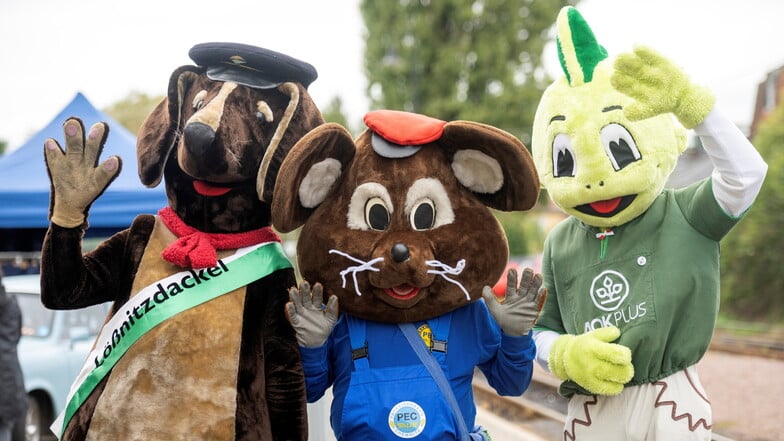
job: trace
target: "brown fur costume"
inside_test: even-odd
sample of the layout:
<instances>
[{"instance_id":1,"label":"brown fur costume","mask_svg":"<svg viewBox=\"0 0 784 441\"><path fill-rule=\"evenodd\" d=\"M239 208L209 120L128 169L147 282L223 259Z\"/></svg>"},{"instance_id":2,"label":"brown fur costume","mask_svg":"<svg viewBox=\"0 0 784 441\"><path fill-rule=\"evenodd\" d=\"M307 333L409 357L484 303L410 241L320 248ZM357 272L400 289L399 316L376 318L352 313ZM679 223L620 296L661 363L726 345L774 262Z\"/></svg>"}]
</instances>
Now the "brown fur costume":
<instances>
[{"instance_id":1,"label":"brown fur costume","mask_svg":"<svg viewBox=\"0 0 784 441\"><path fill-rule=\"evenodd\" d=\"M303 440L307 438L306 407L302 369L293 332L284 315L287 288L296 282L292 269L279 270L244 287L178 314L148 332L124 355L77 411L64 433L64 439L119 440L187 439L222 440ZM192 58L205 66L180 66L171 76L167 98L157 106L141 128L137 143L141 181L150 187L158 184L163 176L171 210L187 225L205 233L241 233L270 226L269 203L278 168L293 143L324 120L306 90L316 71L304 63L306 73L293 71L281 61L302 63L282 55L244 45L210 43L192 48ZM138 290L166 276L184 270L160 257L162 249L177 239L158 216L139 215L128 229L116 234L83 256L81 242L84 227L64 228L52 222L44 242L42 262L42 301L49 308L70 309L111 301L115 312ZM249 60L238 68L245 81L214 80L209 68L236 63L238 55L228 56L232 50ZM262 76L266 84L259 88L254 76ZM220 258L234 250L217 251ZM253 60L260 50L266 58Z\"/></svg>"}]
</instances>

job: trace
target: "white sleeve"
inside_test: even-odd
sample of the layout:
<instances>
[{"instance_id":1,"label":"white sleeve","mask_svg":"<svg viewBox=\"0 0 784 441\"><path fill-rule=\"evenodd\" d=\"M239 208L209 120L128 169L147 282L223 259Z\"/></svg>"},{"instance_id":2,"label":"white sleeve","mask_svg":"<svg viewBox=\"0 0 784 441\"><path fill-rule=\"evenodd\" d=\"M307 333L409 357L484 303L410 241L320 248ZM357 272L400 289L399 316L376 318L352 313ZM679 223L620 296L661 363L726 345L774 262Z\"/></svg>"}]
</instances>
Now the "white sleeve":
<instances>
[{"instance_id":1,"label":"white sleeve","mask_svg":"<svg viewBox=\"0 0 784 441\"><path fill-rule=\"evenodd\" d=\"M548 372L550 372L548 360L551 346L554 342L561 334L554 331L546 330L534 330L532 337L536 346L536 360L538 364Z\"/></svg>"},{"instance_id":2,"label":"white sleeve","mask_svg":"<svg viewBox=\"0 0 784 441\"><path fill-rule=\"evenodd\" d=\"M699 136L704 148L715 168L712 174L712 188L714 196L721 207L732 217L739 217L752 205L761 188L767 169L767 165L754 147L740 130L724 115L715 107L708 115L703 122L694 128L695 133Z\"/></svg>"}]
</instances>

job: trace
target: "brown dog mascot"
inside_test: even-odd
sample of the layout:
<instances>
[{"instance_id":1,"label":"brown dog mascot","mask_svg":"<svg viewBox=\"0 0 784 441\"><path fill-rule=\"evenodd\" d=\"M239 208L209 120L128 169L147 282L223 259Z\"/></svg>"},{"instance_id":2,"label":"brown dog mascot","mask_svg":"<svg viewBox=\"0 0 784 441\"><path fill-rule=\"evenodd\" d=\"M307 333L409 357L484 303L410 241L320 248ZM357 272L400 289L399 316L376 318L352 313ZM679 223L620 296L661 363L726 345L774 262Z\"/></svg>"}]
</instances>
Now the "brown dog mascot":
<instances>
[{"instance_id":1,"label":"brown dog mascot","mask_svg":"<svg viewBox=\"0 0 784 441\"><path fill-rule=\"evenodd\" d=\"M286 291L295 281L293 270L281 251L277 235L270 228L270 200L279 165L297 140L324 121L306 88L318 75L311 65L263 48L230 43L206 43L194 46L189 53L198 66L182 66L172 73L167 96L143 123L138 139L139 174L144 185L155 186L164 178L169 204L155 216L142 214L130 226L83 255L81 244L90 206L117 175L122 165L117 156L97 164L109 127L96 123L86 135L79 119L65 121L65 152L52 138L45 144L45 156L52 184L49 227L42 251L42 302L51 309L71 309L113 301L112 313L70 394L68 407L52 427L67 440L305 440L307 432L304 380L295 335L285 316Z\"/></svg>"},{"instance_id":2,"label":"brown dog mascot","mask_svg":"<svg viewBox=\"0 0 784 441\"><path fill-rule=\"evenodd\" d=\"M485 432L474 424L476 411L470 384L477 366L500 395L521 395L531 379L535 349L529 332L543 303L542 278L526 268L517 284L517 273L511 273L503 304L490 291L508 263L506 235L490 209L526 210L534 206L540 188L530 155L518 139L496 128L469 121L447 122L414 113L380 110L365 115L366 130L356 141L338 124L324 124L299 140L281 167L273 200L273 226L284 232L302 226L297 248L299 268L307 283L291 290L287 311L300 343L309 401L318 400L327 388L332 386L332 427L339 440L397 440L404 438L439 440L476 439Z\"/></svg>"}]
</instances>

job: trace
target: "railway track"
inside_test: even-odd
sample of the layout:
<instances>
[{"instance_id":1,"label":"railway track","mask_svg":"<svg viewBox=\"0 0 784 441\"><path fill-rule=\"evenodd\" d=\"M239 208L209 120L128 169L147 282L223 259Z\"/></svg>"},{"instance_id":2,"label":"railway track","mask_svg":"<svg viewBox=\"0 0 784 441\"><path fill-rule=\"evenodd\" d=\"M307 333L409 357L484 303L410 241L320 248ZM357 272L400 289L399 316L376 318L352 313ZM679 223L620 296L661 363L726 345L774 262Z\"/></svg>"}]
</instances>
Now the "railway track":
<instances>
[{"instance_id":1,"label":"railway track","mask_svg":"<svg viewBox=\"0 0 784 441\"><path fill-rule=\"evenodd\" d=\"M481 372L477 371L473 384L476 403L506 420L517 424L529 432L534 433L544 441L563 439L563 427L566 420L567 400L556 393L560 382L557 378L536 366L531 384L521 397L501 397L490 387ZM770 337L760 338L739 336L724 330L717 330L709 350L784 360L784 338ZM733 441L735 440L714 431L712 441Z\"/></svg>"}]
</instances>

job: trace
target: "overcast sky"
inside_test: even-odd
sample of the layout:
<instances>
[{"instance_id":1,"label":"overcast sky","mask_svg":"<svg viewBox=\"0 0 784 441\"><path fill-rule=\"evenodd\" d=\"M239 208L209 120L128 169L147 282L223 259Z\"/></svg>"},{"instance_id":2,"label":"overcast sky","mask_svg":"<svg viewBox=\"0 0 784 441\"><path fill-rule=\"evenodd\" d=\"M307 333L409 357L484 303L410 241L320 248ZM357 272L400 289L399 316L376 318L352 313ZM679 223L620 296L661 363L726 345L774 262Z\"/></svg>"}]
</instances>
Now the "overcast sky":
<instances>
[{"instance_id":1,"label":"overcast sky","mask_svg":"<svg viewBox=\"0 0 784 441\"><path fill-rule=\"evenodd\" d=\"M340 96L351 120L358 120L367 109L362 61L364 28L358 8L359 0L253 0L188 1L148 0L120 1L2 0L0 7L0 63L3 79L0 83L0 139L8 140L11 150L21 144L38 129L49 122L79 90L98 108L104 108L136 91L154 95L164 95L170 73L179 66L192 63L187 54L194 44L212 41L238 42L269 48L309 62L317 68L319 77L309 88L317 104L325 107L334 96ZM771 0L584 0L578 7L612 56L639 43L650 45L679 63L693 78L715 90L720 107L741 126L750 124L756 87L768 72L784 64L784 1ZM549 71L559 75L554 47L550 46L545 53Z\"/></svg>"}]
</instances>

